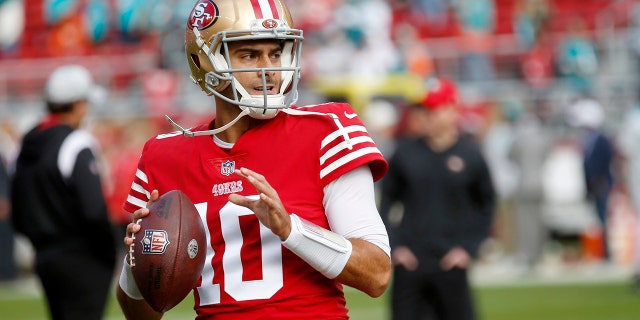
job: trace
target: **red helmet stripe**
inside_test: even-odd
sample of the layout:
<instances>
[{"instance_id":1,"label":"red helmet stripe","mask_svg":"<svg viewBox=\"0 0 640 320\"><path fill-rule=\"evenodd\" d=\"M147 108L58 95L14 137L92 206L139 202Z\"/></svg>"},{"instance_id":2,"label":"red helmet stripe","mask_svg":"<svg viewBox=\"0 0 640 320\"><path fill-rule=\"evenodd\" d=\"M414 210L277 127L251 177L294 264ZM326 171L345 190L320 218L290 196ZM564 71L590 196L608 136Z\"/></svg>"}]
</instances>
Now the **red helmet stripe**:
<instances>
[{"instance_id":1,"label":"red helmet stripe","mask_svg":"<svg viewBox=\"0 0 640 320\"><path fill-rule=\"evenodd\" d=\"M255 13L256 18L261 19L263 18L262 11L261 9L259 0L251 0L252 5L254 10L254 15Z\"/></svg>"},{"instance_id":2,"label":"red helmet stripe","mask_svg":"<svg viewBox=\"0 0 640 320\"><path fill-rule=\"evenodd\" d=\"M250 0L253 7L255 15L257 19L264 19L266 18L279 19L279 16L276 5L274 0Z\"/></svg>"}]
</instances>

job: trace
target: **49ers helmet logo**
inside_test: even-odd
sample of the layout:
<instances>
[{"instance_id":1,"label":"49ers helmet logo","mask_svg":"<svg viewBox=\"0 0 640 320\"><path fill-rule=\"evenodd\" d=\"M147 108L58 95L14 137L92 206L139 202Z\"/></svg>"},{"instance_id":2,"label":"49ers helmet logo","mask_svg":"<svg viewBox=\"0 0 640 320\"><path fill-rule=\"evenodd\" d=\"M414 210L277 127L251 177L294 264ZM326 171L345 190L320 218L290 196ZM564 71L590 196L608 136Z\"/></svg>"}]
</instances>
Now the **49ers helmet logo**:
<instances>
[{"instance_id":1,"label":"49ers helmet logo","mask_svg":"<svg viewBox=\"0 0 640 320\"><path fill-rule=\"evenodd\" d=\"M262 26L267 29L273 29L278 27L278 23L276 20L272 19L267 19L262 22Z\"/></svg>"},{"instance_id":2,"label":"49ers helmet logo","mask_svg":"<svg viewBox=\"0 0 640 320\"><path fill-rule=\"evenodd\" d=\"M219 15L218 9L215 3L211 0L199 0L194 7L189 17L188 22L188 28L191 29L195 26L198 30L202 30L207 28L215 23Z\"/></svg>"}]
</instances>

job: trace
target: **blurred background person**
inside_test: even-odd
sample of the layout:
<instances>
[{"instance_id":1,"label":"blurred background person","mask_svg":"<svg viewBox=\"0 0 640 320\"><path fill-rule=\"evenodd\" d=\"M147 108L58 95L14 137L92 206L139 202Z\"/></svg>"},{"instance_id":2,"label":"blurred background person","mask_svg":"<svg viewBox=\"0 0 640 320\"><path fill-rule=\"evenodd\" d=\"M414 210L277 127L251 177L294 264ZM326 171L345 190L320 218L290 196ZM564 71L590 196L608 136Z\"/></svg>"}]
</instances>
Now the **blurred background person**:
<instances>
[{"instance_id":1,"label":"blurred background person","mask_svg":"<svg viewBox=\"0 0 640 320\"><path fill-rule=\"evenodd\" d=\"M549 235L544 220L544 198L542 178L543 166L553 142L550 130L546 123L546 106L539 104L534 104L526 114L520 116L514 127L513 140L509 153L509 157L516 166L518 174L518 180L514 198L515 205L514 216L516 251L516 261L521 267L528 268L534 267L540 260Z\"/></svg>"},{"instance_id":2,"label":"blurred background person","mask_svg":"<svg viewBox=\"0 0 640 320\"><path fill-rule=\"evenodd\" d=\"M534 46L547 24L548 24L550 16L550 6L547 0L516 0L514 5L513 24L514 34L518 41L518 44L522 46L523 48L528 49Z\"/></svg>"},{"instance_id":3,"label":"blurred background person","mask_svg":"<svg viewBox=\"0 0 640 320\"><path fill-rule=\"evenodd\" d=\"M596 47L589 35L586 23L581 17L574 17L569 18L566 34L557 47L556 57L555 58L560 77L567 81L568 86L577 93L583 95L590 94L593 88L595 77L599 69L600 61Z\"/></svg>"},{"instance_id":4,"label":"blurred background person","mask_svg":"<svg viewBox=\"0 0 640 320\"><path fill-rule=\"evenodd\" d=\"M462 47L464 51L462 58L462 76L463 80L480 82L495 79L495 67L492 59L490 53L494 44L493 37L496 15L494 0L453 0L456 16L461 32Z\"/></svg>"},{"instance_id":5,"label":"blurred background person","mask_svg":"<svg viewBox=\"0 0 640 320\"><path fill-rule=\"evenodd\" d=\"M0 154L0 281L14 280L18 274L14 256L14 234L11 222L11 207L9 189L10 182L6 164L2 154Z\"/></svg>"},{"instance_id":6,"label":"blurred background person","mask_svg":"<svg viewBox=\"0 0 640 320\"><path fill-rule=\"evenodd\" d=\"M600 223L602 235L603 260L610 261L610 250L609 246L607 216L610 193L614 183L612 168L615 155L615 151L609 136L604 131L602 127L605 119L605 112L600 102L589 98L579 100L569 107L568 123L579 130L578 134L583 154L584 176L588 201L593 203L597 217Z\"/></svg>"},{"instance_id":7,"label":"blurred background person","mask_svg":"<svg viewBox=\"0 0 640 320\"><path fill-rule=\"evenodd\" d=\"M518 182L518 166L508 157L514 141L514 133L517 120L521 117L525 107L523 102L513 97L505 97L503 101L490 106L486 132L483 136L481 146L491 174L496 195L496 208L493 220L492 235L495 258L509 258L513 254L516 235L513 228L514 218L514 195Z\"/></svg>"},{"instance_id":8,"label":"blurred background person","mask_svg":"<svg viewBox=\"0 0 640 320\"><path fill-rule=\"evenodd\" d=\"M381 98L372 100L363 113L363 121L367 128L370 135L386 159L389 159L395 148L396 135L399 118L398 109L392 102Z\"/></svg>"},{"instance_id":9,"label":"blurred background person","mask_svg":"<svg viewBox=\"0 0 640 320\"><path fill-rule=\"evenodd\" d=\"M616 144L621 155L623 164L621 177L623 179L623 185L636 214L640 213L640 103L636 103L626 111L622 120L622 124L617 134ZM633 269L633 284L635 292L640 292L640 217L636 216L636 234L634 246Z\"/></svg>"},{"instance_id":10,"label":"blurred background person","mask_svg":"<svg viewBox=\"0 0 640 320\"><path fill-rule=\"evenodd\" d=\"M103 193L97 158L97 142L87 131L81 130L82 123L89 112L92 94L97 92L89 71L80 65L65 65L58 68L49 76L45 89L45 97L48 115L24 136L12 180L11 199L16 230L28 237L36 251L35 271L39 277L47 299L51 319L101 319L111 287L115 262L115 241Z\"/></svg>"},{"instance_id":11,"label":"blurred background person","mask_svg":"<svg viewBox=\"0 0 640 320\"><path fill-rule=\"evenodd\" d=\"M426 97L421 103L414 105L414 116L422 121L422 137L410 137L400 140L390 162L389 172L382 182L381 213L387 224L390 236L394 269L392 289L392 319L476 319L476 312L468 279L467 272L478 252L479 246L489 234L495 205L495 193L487 164L478 145L461 134L458 127L459 115L458 96L455 84L446 78L428 80ZM400 202L404 208L401 221L397 224L389 221L388 213L395 202Z\"/></svg>"}]
</instances>

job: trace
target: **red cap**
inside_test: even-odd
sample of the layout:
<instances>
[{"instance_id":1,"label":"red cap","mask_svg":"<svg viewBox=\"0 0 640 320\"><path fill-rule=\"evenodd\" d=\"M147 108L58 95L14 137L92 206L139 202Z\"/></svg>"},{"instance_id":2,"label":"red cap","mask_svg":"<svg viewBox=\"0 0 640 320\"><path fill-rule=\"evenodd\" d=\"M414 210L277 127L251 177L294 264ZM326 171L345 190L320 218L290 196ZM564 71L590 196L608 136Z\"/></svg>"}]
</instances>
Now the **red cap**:
<instances>
[{"instance_id":1,"label":"red cap","mask_svg":"<svg viewBox=\"0 0 640 320\"><path fill-rule=\"evenodd\" d=\"M427 93L421 104L428 110L435 110L443 106L452 104L457 106L458 98L456 85L450 80L445 78L435 78L427 81Z\"/></svg>"}]
</instances>

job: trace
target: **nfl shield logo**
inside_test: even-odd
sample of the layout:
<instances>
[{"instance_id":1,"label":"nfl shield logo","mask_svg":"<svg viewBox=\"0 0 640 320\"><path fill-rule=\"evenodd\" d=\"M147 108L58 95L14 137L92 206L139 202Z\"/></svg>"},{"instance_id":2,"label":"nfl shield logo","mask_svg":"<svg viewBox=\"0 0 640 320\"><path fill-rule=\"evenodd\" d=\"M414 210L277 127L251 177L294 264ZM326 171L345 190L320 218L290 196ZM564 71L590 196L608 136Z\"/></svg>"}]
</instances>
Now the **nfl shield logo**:
<instances>
[{"instance_id":1,"label":"nfl shield logo","mask_svg":"<svg viewBox=\"0 0 640 320\"><path fill-rule=\"evenodd\" d=\"M227 160L221 164L221 174L227 176L229 176L234 173L235 169L235 161L231 161Z\"/></svg>"},{"instance_id":2,"label":"nfl shield logo","mask_svg":"<svg viewBox=\"0 0 640 320\"><path fill-rule=\"evenodd\" d=\"M165 230L157 230L149 229L145 231L144 237L141 241L142 245L142 254L160 254L164 253L169 243L168 235Z\"/></svg>"}]
</instances>

